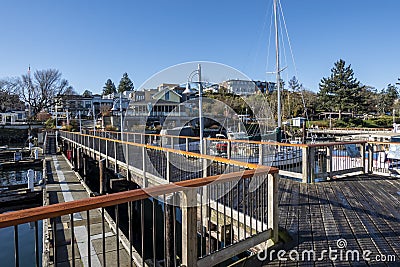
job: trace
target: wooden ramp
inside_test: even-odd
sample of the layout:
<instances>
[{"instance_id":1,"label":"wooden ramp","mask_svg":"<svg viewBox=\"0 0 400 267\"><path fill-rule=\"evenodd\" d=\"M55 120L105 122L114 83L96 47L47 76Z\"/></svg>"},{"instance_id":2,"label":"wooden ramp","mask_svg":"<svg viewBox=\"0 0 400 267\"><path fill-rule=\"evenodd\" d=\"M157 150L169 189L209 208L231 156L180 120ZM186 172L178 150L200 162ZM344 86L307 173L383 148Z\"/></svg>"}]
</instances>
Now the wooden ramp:
<instances>
[{"instance_id":1,"label":"wooden ramp","mask_svg":"<svg viewBox=\"0 0 400 267\"><path fill-rule=\"evenodd\" d=\"M280 261L275 258L272 262L264 261L263 265L272 266L400 266L400 179L396 178L368 175L361 175L342 179L314 184L304 184L286 179L281 179L280 184L279 225L288 231L293 240L284 247L286 261ZM337 255L337 260L332 260L326 253L321 261L319 259L323 250L328 250L330 247L338 252L331 255ZM311 250L315 251L317 260L308 261L307 252L302 258L302 251ZM289 257L290 250L295 250L300 254L298 260L292 261ZM368 250L372 252L368 257L372 261L364 261L361 253ZM359 250L360 260L352 260L352 250ZM292 257L297 258L296 252L292 252Z\"/></svg>"},{"instance_id":2,"label":"wooden ramp","mask_svg":"<svg viewBox=\"0 0 400 267\"><path fill-rule=\"evenodd\" d=\"M57 248L57 256L50 247L49 266L71 266L73 257L75 262L75 266L104 266L104 258L108 266L115 266L118 259L122 266L130 266L130 262L128 254L121 244L117 245L115 230L112 230L107 222L104 223L102 215L99 210L93 210L89 213L74 213L74 252L71 248L71 221L69 216L64 216L49 225L50 230L49 235L51 239L55 240ZM45 158L51 163L47 168L49 181L47 185L48 200L50 204L66 202L79 199L88 198L89 194L81 183L69 164L63 156L57 155ZM103 229L104 224L105 237L104 241L106 245L105 257L103 253L103 241L102 237ZM53 235L54 228L56 228L56 236Z\"/></svg>"}]
</instances>

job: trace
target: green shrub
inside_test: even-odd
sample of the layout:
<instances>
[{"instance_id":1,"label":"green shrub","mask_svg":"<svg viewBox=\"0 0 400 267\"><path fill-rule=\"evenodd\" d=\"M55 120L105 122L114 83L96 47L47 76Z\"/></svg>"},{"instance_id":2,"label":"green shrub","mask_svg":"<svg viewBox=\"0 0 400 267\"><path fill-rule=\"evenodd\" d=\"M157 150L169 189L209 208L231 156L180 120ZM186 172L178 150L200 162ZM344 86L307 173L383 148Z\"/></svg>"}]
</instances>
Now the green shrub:
<instances>
[{"instance_id":1,"label":"green shrub","mask_svg":"<svg viewBox=\"0 0 400 267\"><path fill-rule=\"evenodd\" d=\"M106 131L117 131L117 127L116 127L113 125L106 125L105 128Z\"/></svg>"}]
</instances>

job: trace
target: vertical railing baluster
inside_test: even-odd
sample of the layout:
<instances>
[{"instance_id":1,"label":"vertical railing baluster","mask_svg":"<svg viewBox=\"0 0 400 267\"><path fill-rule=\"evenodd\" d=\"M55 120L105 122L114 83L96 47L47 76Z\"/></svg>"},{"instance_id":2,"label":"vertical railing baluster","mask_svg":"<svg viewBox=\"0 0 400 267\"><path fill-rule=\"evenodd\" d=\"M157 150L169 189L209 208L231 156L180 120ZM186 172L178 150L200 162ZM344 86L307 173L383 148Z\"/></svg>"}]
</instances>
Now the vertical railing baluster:
<instances>
[{"instance_id":1,"label":"vertical railing baluster","mask_svg":"<svg viewBox=\"0 0 400 267\"><path fill-rule=\"evenodd\" d=\"M133 221L132 223L133 217L133 204L134 203L130 202L128 204L128 210L129 208L128 215L128 219L129 237L129 249L130 247L129 253L130 267L133 267L132 255L133 241Z\"/></svg>"},{"instance_id":2,"label":"vertical railing baluster","mask_svg":"<svg viewBox=\"0 0 400 267\"><path fill-rule=\"evenodd\" d=\"M240 210L240 201L239 203L240 195L240 185L242 180L239 180L236 185L236 196L237 212L237 219L238 231L237 236L238 234L238 241L240 241Z\"/></svg>"},{"instance_id":3,"label":"vertical railing baluster","mask_svg":"<svg viewBox=\"0 0 400 267\"><path fill-rule=\"evenodd\" d=\"M208 213L207 221L208 225L207 224L208 230L208 239L209 243L208 248L209 246L208 253L210 254L214 251L212 250L212 246L211 225L211 217L212 213L211 206L211 193L212 187L211 185L207 185L207 197L208 203L207 207L208 211L207 213Z\"/></svg>"},{"instance_id":4,"label":"vertical railing baluster","mask_svg":"<svg viewBox=\"0 0 400 267\"><path fill-rule=\"evenodd\" d=\"M166 195L164 193L163 198L163 216L164 230L163 234L164 246L164 262L167 263L167 239L166 235L167 229L167 213L166 209L167 209L166 199ZM164 265L168 267L166 264Z\"/></svg>"},{"instance_id":5,"label":"vertical railing baluster","mask_svg":"<svg viewBox=\"0 0 400 267\"><path fill-rule=\"evenodd\" d=\"M56 230L57 232L56 225L56 218L53 218L52 222L53 236L53 262L55 267L57 264L57 248L56 250L57 243Z\"/></svg>"},{"instance_id":6,"label":"vertical railing baluster","mask_svg":"<svg viewBox=\"0 0 400 267\"><path fill-rule=\"evenodd\" d=\"M249 237L253 236L252 235L252 227L253 227L252 223L253 215L253 209L252 200L253 192L250 192L250 187L248 187L247 194L247 200L248 210L250 222L250 228ZM254 179L254 176L253 178L250 179Z\"/></svg>"},{"instance_id":7,"label":"vertical railing baluster","mask_svg":"<svg viewBox=\"0 0 400 267\"><path fill-rule=\"evenodd\" d=\"M215 188L216 190L215 196L216 212L216 234L217 232L216 239L217 239L216 241L217 243L216 250L217 252L220 248L220 244L218 235L219 229L219 205L218 201L219 193L219 184L217 184Z\"/></svg>"},{"instance_id":8,"label":"vertical railing baluster","mask_svg":"<svg viewBox=\"0 0 400 267\"><path fill-rule=\"evenodd\" d=\"M74 242L75 238L74 233L74 221L73 214L74 216L73 212L70 216L70 221L71 241L71 249L72 263L71 261L72 267L76 266L75 265L75 253Z\"/></svg>"},{"instance_id":9,"label":"vertical railing baluster","mask_svg":"<svg viewBox=\"0 0 400 267\"><path fill-rule=\"evenodd\" d=\"M39 236L38 221L36 221L34 222L35 238L35 259L36 267L39 267L40 263L39 262L39 253L40 251L39 246L40 248L39 240Z\"/></svg>"},{"instance_id":10,"label":"vertical railing baluster","mask_svg":"<svg viewBox=\"0 0 400 267\"><path fill-rule=\"evenodd\" d=\"M223 235L224 245L225 248L226 246L226 233L227 229L226 218L226 207L227 203L226 202L225 187L225 183L223 183L222 186L222 190L223 190L222 194L224 209L224 214L223 225L224 223L223 228L224 230L223 234L222 231L221 232Z\"/></svg>"},{"instance_id":11,"label":"vertical railing baluster","mask_svg":"<svg viewBox=\"0 0 400 267\"><path fill-rule=\"evenodd\" d=\"M101 208L102 222L102 246L103 262L103 267L107 266L106 265L106 253L105 236L105 208L103 207Z\"/></svg>"},{"instance_id":12,"label":"vertical railing baluster","mask_svg":"<svg viewBox=\"0 0 400 267\"><path fill-rule=\"evenodd\" d=\"M176 226L176 218L177 220L176 213L176 202L177 196L175 192L172 200L173 204L172 203L173 225L173 244L174 262L174 266L177 266L177 250L176 241L177 237L176 232L177 231Z\"/></svg>"},{"instance_id":13,"label":"vertical railing baluster","mask_svg":"<svg viewBox=\"0 0 400 267\"><path fill-rule=\"evenodd\" d=\"M116 229L116 244L117 262L117 266L119 267L120 265L120 259L119 242L120 242L119 235L119 220L120 222L119 215L119 205L116 205L115 207L115 211Z\"/></svg>"},{"instance_id":14,"label":"vertical railing baluster","mask_svg":"<svg viewBox=\"0 0 400 267\"><path fill-rule=\"evenodd\" d=\"M153 236L153 266L156 266L156 209L155 202L157 201L156 198L153 198L153 232L152 230Z\"/></svg>"},{"instance_id":15,"label":"vertical railing baluster","mask_svg":"<svg viewBox=\"0 0 400 267\"><path fill-rule=\"evenodd\" d=\"M18 267L19 267L19 248L18 231L18 225L15 225L14 228L14 250L15 262L15 266Z\"/></svg>"},{"instance_id":16,"label":"vertical railing baluster","mask_svg":"<svg viewBox=\"0 0 400 267\"><path fill-rule=\"evenodd\" d=\"M247 232L246 215L246 193L245 185L246 187L246 182L244 179L243 181L242 194L243 194L242 198L243 208L243 217L244 233L244 238L245 240L247 236Z\"/></svg>"},{"instance_id":17,"label":"vertical railing baluster","mask_svg":"<svg viewBox=\"0 0 400 267\"><path fill-rule=\"evenodd\" d=\"M145 201L141 200L141 217L140 215L141 221L141 248L142 266L146 265L145 264L144 259L145 261L145 257L144 250L145 250L144 245L144 202Z\"/></svg>"},{"instance_id":18,"label":"vertical railing baluster","mask_svg":"<svg viewBox=\"0 0 400 267\"><path fill-rule=\"evenodd\" d=\"M203 239L205 235L204 233L203 220L203 204L204 188L206 187L201 187L200 190L200 234L201 232L200 239L200 256L203 256Z\"/></svg>"},{"instance_id":19,"label":"vertical railing baluster","mask_svg":"<svg viewBox=\"0 0 400 267\"><path fill-rule=\"evenodd\" d=\"M230 188L229 192L229 196L230 200L229 201L231 214L230 216L231 220L231 225L230 238L232 244L234 242L233 235L234 222L232 221L234 220L233 211L234 207L233 202L233 195L234 191L233 182L231 181L228 183L230 184L229 188Z\"/></svg>"},{"instance_id":20,"label":"vertical railing baluster","mask_svg":"<svg viewBox=\"0 0 400 267\"><path fill-rule=\"evenodd\" d=\"M88 241L87 239L88 245L88 266L91 267L91 247L90 230L90 213L88 209L86 213L87 219L87 225Z\"/></svg>"}]
</instances>

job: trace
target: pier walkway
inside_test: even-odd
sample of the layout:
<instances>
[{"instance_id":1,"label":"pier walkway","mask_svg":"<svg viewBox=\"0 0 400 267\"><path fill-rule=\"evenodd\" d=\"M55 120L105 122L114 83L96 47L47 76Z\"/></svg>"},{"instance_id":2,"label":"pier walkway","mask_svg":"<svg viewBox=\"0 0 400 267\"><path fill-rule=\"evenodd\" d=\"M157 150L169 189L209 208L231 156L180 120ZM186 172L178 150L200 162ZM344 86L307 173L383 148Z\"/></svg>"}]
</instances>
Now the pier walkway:
<instances>
[{"instance_id":1,"label":"pier walkway","mask_svg":"<svg viewBox=\"0 0 400 267\"><path fill-rule=\"evenodd\" d=\"M72 252L71 243L71 220L70 216L62 216L57 219L50 229L56 227L55 243L58 248L55 250L50 247L49 266L54 266L54 262L58 262L56 266L70 266L73 253L76 266L91 266L95 267L104 266L103 262L105 258L108 266L112 266L117 262L116 255L117 246L112 246L116 244L116 236L115 231L111 230L108 223L102 222L101 210L93 210L89 215L89 222L87 212L74 213L74 232L72 236L75 236L74 245L75 252ZM90 194L90 190L82 183L70 164L62 155L47 156L46 159L50 164L48 167L48 183L46 188L48 197L49 204L60 203L89 198ZM129 256L125 249L121 246L119 249L119 255L122 266L130 266L129 260ZM108 243L105 257L103 257L102 244L102 239L103 227L102 223L104 224L105 236L104 242ZM54 236L52 233L50 237L52 245L54 243ZM54 251L58 252L54 258Z\"/></svg>"},{"instance_id":2,"label":"pier walkway","mask_svg":"<svg viewBox=\"0 0 400 267\"><path fill-rule=\"evenodd\" d=\"M49 248L49 262L58 262L57 266L105 266L104 257L108 266L185 266L214 266L219 263L229 265L238 260L244 266L400 266L400 180L396 173L398 160L387 159L384 154L395 144L375 142L359 142L295 145L281 151L302 156L298 162L289 162L283 168L296 164L296 169L287 169L283 172L273 167L262 166L270 149L279 145L274 143L229 141L226 158L189 152L189 138L182 142L171 136L171 147L162 147L159 136L141 135L128 135L113 139L109 133L97 133L105 136L60 132L61 151L68 157L52 155L48 158L51 162L48 188L50 204L58 198L59 204L0 215L0 227L15 227L16 260L18 257L18 225L28 222L50 221L50 229L57 229L46 244L57 244ZM90 195L71 167L84 173L99 186L97 193ZM143 187L139 189L107 194L108 188L124 181ZM232 159L239 157L244 150L259 156L259 165ZM101 175L89 173L88 160ZM104 169L112 172L117 178L108 179ZM177 144L185 144L186 151L182 151ZM114 221L106 214L116 215ZM128 246L124 245L123 239L128 240ZM127 230L123 233L123 221Z\"/></svg>"},{"instance_id":3,"label":"pier walkway","mask_svg":"<svg viewBox=\"0 0 400 267\"><path fill-rule=\"evenodd\" d=\"M268 254L267 261L248 261L260 266L397 266L400 261L400 178L371 175L359 175L326 182L311 184L301 183L288 179L280 179L279 186L279 227L287 232L288 236L281 233L281 239L286 240L285 246L275 250L285 249L286 254L282 255L283 261L276 258L276 253ZM49 195L57 195L58 201L67 201L89 197L87 192L71 168L72 166L61 156L51 156L54 182L48 186ZM75 218L75 224L82 227L75 226L75 237L81 236L81 240L77 239L76 266L87 266L88 251L86 221L86 213L76 213ZM101 212L91 212L90 217L92 242L91 247L92 266L102 266L101 237ZM68 265L68 260L61 258L72 253L67 253L61 249L70 236L69 229L70 218L66 217L62 222L57 222L57 239L59 255L58 262ZM116 234L106 225L106 242L115 245ZM106 259L109 267L116 261L116 253L115 248L107 251ZM128 266L129 256L125 249L120 248L121 266ZM341 242L346 245L341 251L355 251L360 254L339 254L341 250L336 242ZM330 249L339 251L331 257L326 253L322 256L323 250ZM372 261L365 261L362 257L363 251L371 251L369 257ZM295 252L290 254L295 260L289 258L290 251L295 251L299 253L298 258ZM304 251L312 251L316 253L311 255L307 252L303 255ZM273 259L269 261L269 254Z\"/></svg>"}]
</instances>

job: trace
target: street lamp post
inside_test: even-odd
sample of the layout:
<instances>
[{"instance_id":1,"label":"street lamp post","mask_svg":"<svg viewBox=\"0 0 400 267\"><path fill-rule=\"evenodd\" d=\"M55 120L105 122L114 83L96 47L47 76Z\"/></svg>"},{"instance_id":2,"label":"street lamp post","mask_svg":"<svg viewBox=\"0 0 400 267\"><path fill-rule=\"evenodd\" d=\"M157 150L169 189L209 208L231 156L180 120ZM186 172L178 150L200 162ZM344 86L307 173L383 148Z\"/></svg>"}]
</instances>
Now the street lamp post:
<instances>
[{"instance_id":1,"label":"street lamp post","mask_svg":"<svg viewBox=\"0 0 400 267\"><path fill-rule=\"evenodd\" d=\"M189 95L193 93L193 89L192 91L190 87L190 82L192 82L192 80L193 76L197 74L198 78L199 92L199 131L200 144L199 146L200 150L200 154L203 154L204 150L203 143L203 133L204 129L203 120L202 101L202 91L201 72L201 64L198 64L198 68L191 73L188 77L186 88L186 90L182 93L188 95Z\"/></svg>"},{"instance_id":2,"label":"street lamp post","mask_svg":"<svg viewBox=\"0 0 400 267\"><path fill-rule=\"evenodd\" d=\"M122 91L120 94L120 127L121 137L121 141L123 141L123 115L122 100Z\"/></svg>"},{"instance_id":3,"label":"street lamp post","mask_svg":"<svg viewBox=\"0 0 400 267\"><path fill-rule=\"evenodd\" d=\"M92 107L93 121L94 125L93 123L94 132L94 136L96 132L96 121L95 110L94 103L92 103Z\"/></svg>"},{"instance_id":4,"label":"street lamp post","mask_svg":"<svg viewBox=\"0 0 400 267\"><path fill-rule=\"evenodd\" d=\"M79 109L77 116L76 114L75 119L78 119L79 121L79 132L82 133L82 127L81 116L81 112Z\"/></svg>"},{"instance_id":5,"label":"street lamp post","mask_svg":"<svg viewBox=\"0 0 400 267\"><path fill-rule=\"evenodd\" d=\"M58 122L58 108L57 103L56 101L55 108L55 127L57 130Z\"/></svg>"}]
</instances>

